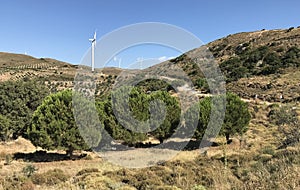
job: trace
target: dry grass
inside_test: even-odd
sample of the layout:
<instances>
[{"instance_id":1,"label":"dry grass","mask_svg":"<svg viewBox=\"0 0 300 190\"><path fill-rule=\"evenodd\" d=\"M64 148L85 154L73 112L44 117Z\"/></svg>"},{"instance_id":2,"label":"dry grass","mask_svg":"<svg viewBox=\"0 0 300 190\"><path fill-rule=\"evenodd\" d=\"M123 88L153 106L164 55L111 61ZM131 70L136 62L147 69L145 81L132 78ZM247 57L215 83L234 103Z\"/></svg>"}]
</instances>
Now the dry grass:
<instances>
[{"instance_id":1,"label":"dry grass","mask_svg":"<svg viewBox=\"0 0 300 190\"><path fill-rule=\"evenodd\" d=\"M255 125L251 124L250 129L244 136L244 140L241 145L238 135L234 137L233 142L229 145L212 147L208 149L206 156L200 155L199 150L187 151L181 151L170 161L163 163L159 165L141 169L125 169L112 164L92 154L93 159L89 160L63 161L53 162L29 163L21 161L14 161L9 165L3 165L0 171L0 175L6 177L13 176L17 173L21 181L18 182L20 187L29 188L33 185L37 190L72 189L125 189L191 189L198 185L202 185L209 189L258 189L256 188L267 189L270 185L272 188L289 189L295 189L299 188L300 182L300 160L295 158L300 155L300 151L299 147L289 147L284 150L276 150L276 138L272 134L276 132L274 128L268 128L262 125ZM68 180L64 182L62 181L55 184L32 184L30 180L23 179L21 170L28 164L31 164L38 168L36 175L42 175L52 170L59 169L64 171L64 175L69 176ZM15 142L0 145L3 148L13 154L13 147L15 151L20 150L34 151L35 149L28 144L26 146L26 140L21 139ZM217 141L221 145L225 138L218 138ZM6 179L8 183L13 183L8 181L11 177ZM272 181L275 185L270 184Z\"/></svg>"}]
</instances>

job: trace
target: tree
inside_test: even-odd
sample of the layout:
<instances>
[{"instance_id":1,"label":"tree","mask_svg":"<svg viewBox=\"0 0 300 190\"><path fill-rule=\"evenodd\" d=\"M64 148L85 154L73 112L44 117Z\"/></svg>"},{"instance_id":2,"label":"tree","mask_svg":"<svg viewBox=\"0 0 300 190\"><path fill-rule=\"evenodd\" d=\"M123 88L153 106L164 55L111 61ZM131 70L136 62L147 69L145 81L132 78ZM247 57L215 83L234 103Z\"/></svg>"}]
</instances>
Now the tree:
<instances>
[{"instance_id":1,"label":"tree","mask_svg":"<svg viewBox=\"0 0 300 190\"><path fill-rule=\"evenodd\" d=\"M106 139L101 142L104 142L100 144L108 143L107 144L106 146L110 146L110 142L109 141L111 138L115 139L116 140L121 140L125 142L125 143L129 145L133 145L137 143L146 139L146 134L134 132L125 127L121 125L115 115L112 107L112 103L110 99L106 100L100 101L97 101L96 105L99 117L100 122L103 124L105 131L112 137L108 138L108 141ZM103 136L104 139L107 136Z\"/></svg>"},{"instance_id":2,"label":"tree","mask_svg":"<svg viewBox=\"0 0 300 190\"><path fill-rule=\"evenodd\" d=\"M248 127L251 117L250 113L248 109L248 105L247 103L242 101L238 96L232 93L227 93L226 96L227 103L226 104L226 109L224 122L221 130L221 134L223 134L226 138L227 142L229 142L229 140L230 136L239 133L237 134L242 134L246 132L248 128Z\"/></svg>"},{"instance_id":3,"label":"tree","mask_svg":"<svg viewBox=\"0 0 300 190\"><path fill-rule=\"evenodd\" d=\"M7 141L10 137L11 136L13 131L11 127L11 121L6 117L2 115L0 115L0 140L3 141Z\"/></svg>"},{"instance_id":4,"label":"tree","mask_svg":"<svg viewBox=\"0 0 300 190\"><path fill-rule=\"evenodd\" d=\"M35 146L39 146L45 149L50 150L56 149L61 150L66 150L67 154L71 156L74 150L84 150L89 148L89 145L97 146L101 137L101 128L94 123L87 124L87 120L93 122L95 118L88 118L90 108L87 100L76 101L76 105L73 106L72 97L72 91L66 90L47 96L34 113L32 119L31 124L27 130L28 138ZM81 108L81 110L74 112L74 106L77 109ZM74 119L74 113L79 115L76 115L77 120ZM82 135L84 135L84 139Z\"/></svg>"},{"instance_id":5,"label":"tree","mask_svg":"<svg viewBox=\"0 0 300 190\"><path fill-rule=\"evenodd\" d=\"M164 104L165 106L165 117L161 124L158 118L154 118L152 125L156 128L156 129L149 133L153 136L157 138L160 142L161 143L166 139L172 136L179 124L180 120L181 110L178 102L176 98L172 97L168 92L160 91L156 91L150 95L150 101L154 102L152 109L157 112L154 115L160 116L164 114L163 113L161 109L157 109L158 105L156 104L158 104L157 100Z\"/></svg>"},{"instance_id":6,"label":"tree","mask_svg":"<svg viewBox=\"0 0 300 190\"><path fill-rule=\"evenodd\" d=\"M150 94L146 94L141 88L137 87L133 88L122 87L113 92L111 99L96 103L100 119L104 125L106 130L114 139L121 140L130 145L133 145L139 142L146 140L148 135L156 137L162 144L164 139L169 138L174 132L180 121L180 108L177 100L167 92L163 91L155 91ZM129 92L129 97L124 95ZM164 105L164 109L160 109L162 105ZM128 100L128 102L121 100Z\"/></svg>"},{"instance_id":7,"label":"tree","mask_svg":"<svg viewBox=\"0 0 300 190\"><path fill-rule=\"evenodd\" d=\"M300 49L297 47L294 46L290 48L286 53L283 58L283 61L286 67L291 66L299 67L300 65Z\"/></svg>"},{"instance_id":8,"label":"tree","mask_svg":"<svg viewBox=\"0 0 300 190\"><path fill-rule=\"evenodd\" d=\"M211 98L207 97L200 101L198 107L199 105L199 119L197 129L195 133L194 137L198 139L201 139L204 134L209 122L211 110Z\"/></svg>"},{"instance_id":9,"label":"tree","mask_svg":"<svg viewBox=\"0 0 300 190\"><path fill-rule=\"evenodd\" d=\"M45 97L50 93L43 83L35 80L30 81L26 80L24 81L9 81L0 83L0 114L4 116L11 121L10 124L10 129L12 130L12 134L14 139L20 136L24 136L27 127L30 123L31 118L33 113L40 104Z\"/></svg>"},{"instance_id":10,"label":"tree","mask_svg":"<svg viewBox=\"0 0 300 190\"><path fill-rule=\"evenodd\" d=\"M224 121L219 134L225 136L228 144L230 141L230 136L236 134L236 133L241 134L246 132L251 116L248 110L247 103L243 102L238 96L232 93L226 93L226 108ZM213 116L217 118L210 118L210 114L212 109L211 105L212 99L211 97L207 97L199 101L199 110L200 108L199 116L199 120L196 134L195 138L202 138L203 135L210 120L214 121L218 119L222 110L217 107L212 108L217 113Z\"/></svg>"},{"instance_id":11,"label":"tree","mask_svg":"<svg viewBox=\"0 0 300 190\"><path fill-rule=\"evenodd\" d=\"M105 105L106 117L109 118L105 120L105 126L111 134L114 139L122 140L129 145L133 145L146 139L146 135L145 131L149 130L148 126L146 122L148 118L147 101L147 95L142 92L141 88L132 88L125 86L119 88L112 92L110 99L106 101Z\"/></svg>"}]
</instances>

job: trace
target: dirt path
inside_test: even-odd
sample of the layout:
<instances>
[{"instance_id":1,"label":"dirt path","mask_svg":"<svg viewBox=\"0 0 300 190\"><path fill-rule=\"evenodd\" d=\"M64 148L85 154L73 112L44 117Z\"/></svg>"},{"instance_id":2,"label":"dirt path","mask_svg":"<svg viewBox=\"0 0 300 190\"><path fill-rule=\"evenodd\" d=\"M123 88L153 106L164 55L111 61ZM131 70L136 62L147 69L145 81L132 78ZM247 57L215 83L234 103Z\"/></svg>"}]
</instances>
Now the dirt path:
<instances>
[{"instance_id":1,"label":"dirt path","mask_svg":"<svg viewBox=\"0 0 300 190\"><path fill-rule=\"evenodd\" d=\"M258 99L249 99L241 98L241 100L245 102L258 104L265 105L280 104L282 103L280 102L270 102L261 100L257 98ZM207 97L211 97L214 95L210 94L197 93L196 95L199 97L203 97L203 98Z\"/></svg>"}]
</instances>

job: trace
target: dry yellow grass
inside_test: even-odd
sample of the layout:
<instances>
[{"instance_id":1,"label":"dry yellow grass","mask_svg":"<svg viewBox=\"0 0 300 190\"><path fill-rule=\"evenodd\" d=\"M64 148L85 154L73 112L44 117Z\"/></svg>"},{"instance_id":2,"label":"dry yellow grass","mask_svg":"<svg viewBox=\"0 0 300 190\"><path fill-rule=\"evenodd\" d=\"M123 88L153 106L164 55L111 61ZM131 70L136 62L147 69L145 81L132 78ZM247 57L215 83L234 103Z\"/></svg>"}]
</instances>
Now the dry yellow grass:
<instances>
[{"instance_id":1,"label":"dry yellow grass","mask_svg":"<svg viewBox=\"0 0 300 190\"><path fill-rule=\"evenodd\" d=\"M226 169L225 164L219 161L226 156L230 165L234 165L232 162L237 159L244 167L236 170L247 171L254 166L257 162L254 158L258 155L257 159L271 160L273 156L263 151L268 147L276 154L281 152L272 147L277 147L280 136L276 126L266 125L266 116L270 110L268 105L251 105L251 109L255 106L259 106L257 111L251 121L248 131L241 137L236 135L232 137L233 142L231 144L222 146L221 144L226 140L222 137L217 138L215 142L221 145L208 148L206 155L201 155L208 160L216 160L219 165L204 165L206 171L213 175L213 184L212 189L229 189L235 187L243 187L243 185L233 174L231 169ZM38 169L37 173L42 174L46 172L57 168L62 170L71 178L67 181L53 186L41 185L36 185L34 189L41 190L68 189L79 189L80 180L87 184L86 189L98 189L97 188L109 189L108 186L121 187L118 189L136 189L131 186L125 185L121 183L115 178L111 178L103 174L109 171L116 171L123 168L104 160L94 153L88 153L94 159L88 160L83 159L72 161L73 160L64 161L29 163L19 160L13 160L10 165L4 165L5 161L2 155L0 176L11 176L15 173L22 175L22 169L29 164L34 165ZM4 155L9 154L13 154L17 152L33 152L37 149L28 141L19 137L18 140L0 144L0 153ZM199 158L200 150L193 150L191 151L177 151L170 164L177 161L184 162L193 162ZM126 158L130 156L137 161L146 162L140 158L140 153L145 151L123 151L121 157ZM88 168L96 168L100 172L93 173L89 173L82 179L75 175L80 171ZM293 176L299 175L299 166L293 167ZM257 182L261 179L257 179L258 174L254 174L248 175ZM291 152L298 152L297 148L289 148L284 151ZM183 184L189 180L182 176L182 179L178 181ZM298 187L298 180L295 179L293 183ZM165 155L172 152L165 150ZM142 171L138 169L131 171L136 172ZM109 156L113 157L117 153L113 153ZM266 180L264 176L260 176L262 180ZM158 161L161 159L157 157ZM155 149L151 151L157 151Z\"/></svg>"}]
</instances>

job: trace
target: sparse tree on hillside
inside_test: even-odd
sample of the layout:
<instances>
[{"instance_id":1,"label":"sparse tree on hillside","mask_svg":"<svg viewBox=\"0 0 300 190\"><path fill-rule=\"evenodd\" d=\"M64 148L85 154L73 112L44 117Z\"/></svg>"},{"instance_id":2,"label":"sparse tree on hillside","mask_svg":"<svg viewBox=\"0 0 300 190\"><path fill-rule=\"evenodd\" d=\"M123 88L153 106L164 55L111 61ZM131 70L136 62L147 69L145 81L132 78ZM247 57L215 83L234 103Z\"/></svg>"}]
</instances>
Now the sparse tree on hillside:
<instances>
[{"instance_id":1,"label":"sparse tree on hillside","mask_svg":"<svg viewBox=\"0 0 300 190\"><path fill-rule=\"evenodd\" d=\"M224 122L220 131L220 135L225 135L228 144L230 141L230 136L236 134L241 134L245 132L249 123L251 116L248 110L247 103L243 102L237 95L230 93L226 93L226 108ZM202 138L205 131L210 120L211 119L214 121L218 119L216 118L210 118L211 109L211 105L212 97L207 97L199 101L200 112L199 113L199 121L196 134L196 138ZM218 117L220 110L215 106L214 111L216 112L215 117Z\"/></svg>"},{"instance_id":2,"label":"sparse tree on hillside","mask_svg":"<svg viewBox=\"0 0 300 190\"><path fill-rule=\"evenodd\" d=\"M223 134L226 138L226 139L228 143L230 139L229 139L231 135L238 134L242 134L246 132L248 128L248 127L251 117L250 113L248 109L248 105L247 103L242 101L238 96L232 93L227 93L226 96L227 103L226 104L226 111L225 116L224 123L221 130L221 134Z\"/></svg>"}]
</instances>

